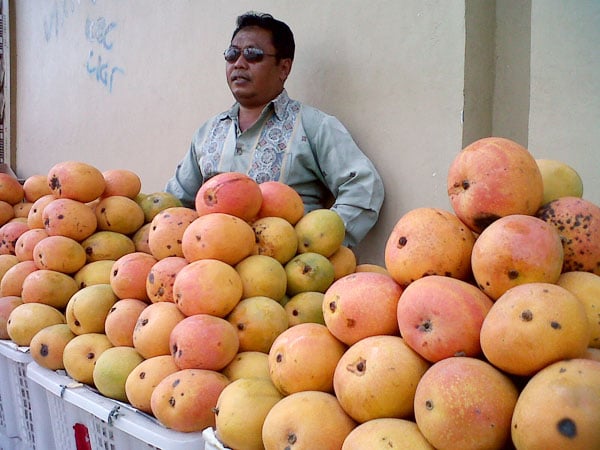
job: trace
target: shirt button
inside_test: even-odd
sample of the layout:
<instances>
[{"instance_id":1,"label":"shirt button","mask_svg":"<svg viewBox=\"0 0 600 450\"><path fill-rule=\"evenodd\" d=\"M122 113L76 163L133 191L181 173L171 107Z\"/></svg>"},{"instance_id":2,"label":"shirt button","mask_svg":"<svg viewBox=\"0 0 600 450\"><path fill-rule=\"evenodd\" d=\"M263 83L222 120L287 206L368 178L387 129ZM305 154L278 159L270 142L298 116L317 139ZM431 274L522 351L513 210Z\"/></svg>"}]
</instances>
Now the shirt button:
<instances>
[{"instance_id":1,"label":"shirt button","mask_svg":"<svg viewBox=\"0 0 600 450\"><path fill-rule=\"evenodd\" d=\"M241 155L243 151L243 147L241 145L237 145L236 148L235 152L237 155Z\"/></svg>"}]
</instances>

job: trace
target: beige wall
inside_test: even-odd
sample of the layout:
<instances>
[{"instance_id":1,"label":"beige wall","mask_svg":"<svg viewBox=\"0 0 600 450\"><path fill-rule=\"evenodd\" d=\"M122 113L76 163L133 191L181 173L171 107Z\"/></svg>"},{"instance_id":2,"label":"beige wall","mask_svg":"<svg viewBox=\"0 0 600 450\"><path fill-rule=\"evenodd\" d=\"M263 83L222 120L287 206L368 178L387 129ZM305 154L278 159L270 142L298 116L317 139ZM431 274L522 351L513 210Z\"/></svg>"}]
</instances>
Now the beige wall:
<instances>
[{"instance_id":1,"label":"beige wall","mask_svg":"<svg viewBox=\"0 0 600 450\"><path fill-rule=\"evenodd\" d=\"M532 3L531 52L531 93L529 123L529 149L539 157L567 160L581 174L584 184L584 197L600 205L600 10L600 2L596 0L537 0Z\"/></svg>"},{"instance_id":2,"label":"beige wall","mask_svg":"<svg viewBox=\"0 0 600 450\"><path fill-rule=\"evenodd\" d=\"M82 158L102 169L125 167L141 174L144 192L160 191L185 151L196 127L210 116L228 107L233 100L225 84L222 52L230 38L236 16L250 8L267 11L289 23L295 34L298 52L287 87L290 95L340 117L383 175L387 193L380 221L360 249L361 262L382 262L384 244L395 222L409 209L422 206L448 207L445 172L464 142L499 131L520 140L527 138L538 154L566 160L581 171L591 199L600 203L598 172L587 163L593 153L598 168L598 151L590 145L598 135L598 81L582 77L600 70L596 48L599 27L598 2L572 0L570 9L558 0L534 0L524 5L516 0L481 1L407 0L341 0L319 1L271 0L218 2L199 0L21 0L12 2L14 56L12 146L16 152L15 167L19 177L46 172L56 161ZM108 50L100 40L86 38L86 22L101 25L113 24L107 35ZM99 58L115 71L112 84L91 72ZM567 108L570 91L576 90L577 108ZM554 143L576 138L577 145L569 148ZM565 20L578 30L561 35ZM561 100L559 112L548 100ZM565 121L566 111L575 113L575 118ZM531 89L529 85L529 58L531 54ZM520 41L531 36L531 47ZM538 129L551 127L553 135ZM519 70L507 70L515 63ZM505 66L493 67L499 60ZM596 95L584 102L584 96Z\"/></svg>"}]
</instances>

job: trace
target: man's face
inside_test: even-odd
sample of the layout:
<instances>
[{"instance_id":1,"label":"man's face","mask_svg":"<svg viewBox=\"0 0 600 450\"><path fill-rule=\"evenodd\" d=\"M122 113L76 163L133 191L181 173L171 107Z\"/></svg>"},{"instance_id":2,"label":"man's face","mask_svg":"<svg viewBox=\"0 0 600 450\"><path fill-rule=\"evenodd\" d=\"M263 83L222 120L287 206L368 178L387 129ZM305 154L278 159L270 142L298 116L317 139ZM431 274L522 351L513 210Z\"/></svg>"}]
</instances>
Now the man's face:
<instances>
[{"instance_id":1,"label":"man's face","mask_svg":"<svg viewBox=\"0 0 600 450\"><path fill-rule=\"evenodd\" d=\"M244 107L260 107L265 105L280 93L291 68L292 59L282 59L277 62L277 58L268 55L273 55L277 52L271 42L271 32L258 27L246 27L239 31L231 42L231 46L242 50L248 47L254 47L262 50L265 55L261 61L248 62L242 54L234 61L226 63L226 71L227 81L231 91L238 102Z\"/></svg>"}]
</instances>

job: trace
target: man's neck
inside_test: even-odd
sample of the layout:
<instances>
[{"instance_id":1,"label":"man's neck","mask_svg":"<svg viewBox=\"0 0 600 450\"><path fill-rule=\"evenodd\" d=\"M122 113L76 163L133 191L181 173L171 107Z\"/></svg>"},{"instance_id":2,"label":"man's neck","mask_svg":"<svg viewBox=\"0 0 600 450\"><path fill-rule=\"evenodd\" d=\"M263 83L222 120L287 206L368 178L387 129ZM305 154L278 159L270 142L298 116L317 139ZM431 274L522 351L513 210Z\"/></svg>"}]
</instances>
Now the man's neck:
<instances>
[{"instance_id":1,"label":"man's neck","mask_svg":"<svg viewBox=\"0 0 600 450\"><path fill-rule=\"evenodd\" d=\"M284 92L283 88L279 93L266 103L261 105L257 105L250 103L244 102L244 104L238 99L239 110L238 111L238 125L242 132L254 125L259 119L261 115L265 108L274 101L278 99L282 92Z\"/></svg>"},{"instance_id":2,"label":"man's neck","mask_svg":"<svg viewBox=\"0 0 600 450\"><path fill-rule=\"evenodd\" d=\"M252 126L258 119L265 106L265 105L253 107L245 107L240 105L238 116L238 123L241 131L244 131Z\"/></svg>"}]
</instances>

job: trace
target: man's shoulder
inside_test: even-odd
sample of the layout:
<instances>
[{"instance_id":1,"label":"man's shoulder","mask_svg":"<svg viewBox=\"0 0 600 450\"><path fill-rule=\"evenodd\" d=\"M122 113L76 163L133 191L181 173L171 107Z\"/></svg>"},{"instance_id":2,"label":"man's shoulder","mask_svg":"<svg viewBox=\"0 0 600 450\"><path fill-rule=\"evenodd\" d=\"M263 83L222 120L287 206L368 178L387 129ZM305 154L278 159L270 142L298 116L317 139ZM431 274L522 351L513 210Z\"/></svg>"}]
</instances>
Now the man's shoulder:
<instances>
[{"instance_id":1,"label":"man's shoulder","mask_svg":"<svg viewBox=\"0 0 600 450\"><path fill-rule=\"evenodd\" d=\"M237 111L236 106L238 105L234 105L226 110L220 112L209 117L199 128L202 128L213 124L216 122L231 120L235 116L237 116Z\"/></svg>"},{"instance_id":2,"label":"man's shoulder","mask_svg":"<svg viewBox=\"0 0 600 450\"><path fill-rule=\"evenodd\" d=\"M336 120L334 116L310 104L306 103L298 102L301 112L301 118L304 123L316 123L318 124L332 119Z\"/></svg>"},{"instance_id":3,"label":"man's shoulder","mask_svg":"<svg viewBox=\"0 0 600 450\"><path fill-rule=\"evenodd\" d=\"M230 118L230 110L228 110L223 112L216 114L206 120L199 126L196 129L193 136L193 140L196 142L203 140L206 135L210 132L217 127L221 128L230 126L232 122Z\"/></svg>"},{"instance_id":4,"label":"man's shoulder","mask_svg":"<svg viewBox=\"0 0 600 450\"><path fill-rule=\"evenodd\" d=\"M336 129L344 127L337 117L318 108L309 104L301 103L301 118L304 128L310 133L315 134L321 130L334 128Z\"/></svg>"},{"instance_id":5,"label":"man's shoulder","mask_svg":"<svg viewBox=\"0 0 600 450\"><path fill-rule=\"evenodd\" d=\"M306 117L312 119L322 120L328 117L334 117L310 104L290 97L285 89L284 89L278 97L274 101L276 112L279 107L279 111L290 109L300 111L302 117Z\"/></svg>"}]
</instances>

